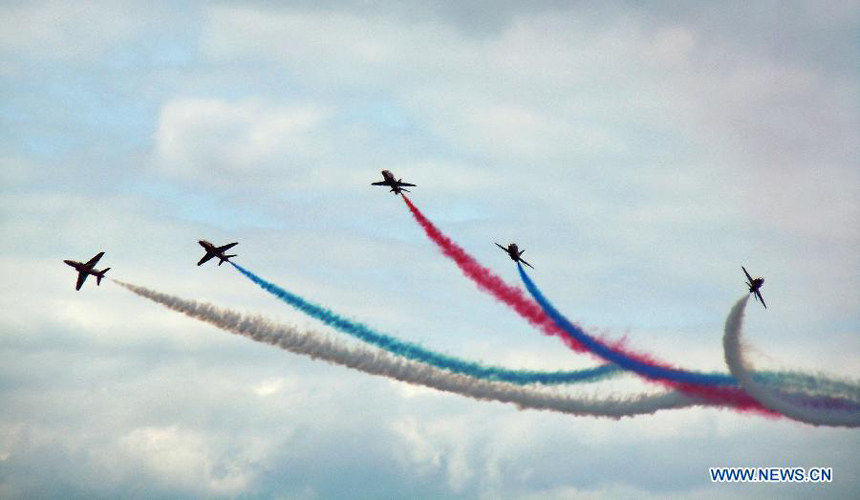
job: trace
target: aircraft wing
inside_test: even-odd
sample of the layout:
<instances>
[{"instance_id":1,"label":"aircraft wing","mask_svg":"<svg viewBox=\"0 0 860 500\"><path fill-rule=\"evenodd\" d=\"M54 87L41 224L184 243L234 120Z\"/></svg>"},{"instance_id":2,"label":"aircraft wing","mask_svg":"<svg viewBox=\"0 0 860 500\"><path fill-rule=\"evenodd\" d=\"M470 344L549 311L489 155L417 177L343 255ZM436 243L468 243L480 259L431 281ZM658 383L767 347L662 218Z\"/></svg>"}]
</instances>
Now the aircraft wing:
<instances>
[{"instance_id":1,"label":"aircraft wing","mask_svg":"<svg viewBox=\"0 0 860 500\"><path fill-rule=\"evenodd\" d=\"M767 308L765 303L759 291L757 290L756 289L755 294L757 297L761 302L765 309Z\"/></svg>"},{"instance_id":2,"label":"aircraft wing","mask_svg":"<svg viewBox=\"0 0 860 500\"><path fill-rule=\"evenodd\" d=\"M414 184L405 182L397 181L397 185L401 187L416 187L416 185Z\"/></svg>"},{"instance_id":3,"label":"aircraft wing","mask_svg":"<svg viewBox=\"0 0 860 500\"><path fill-rule=\"evenodd\" d=\"M389 184L385 181L379 181L381 182L375 182L370 184L376 186L382 186L387 185Z\"/></svg>"},{"instance_id":4,"label":"aircraft wing","mask_svg":"<svg viewBox=\"0 0 860 500\"><path fill-rule=\"evenodd\" d=\"M80 290L86 279L88 275L88 273L84 272L79 272L76 284L76 290Z\"/></svg>"},{"instance_id":5,"label":"aircraft wing","mask_svg":"<svg viewBox=\"0 0 860 500\"><path fill-rule=\"evenodd\" d=\"M215 254L207 252L202 258L198 261L197 266L199 266L213 258Z\"/></svg>"},{"instance_id":6,"label":"aircraft wing","mask_svg":"<svg viewBox=\"0 0 860 500\"><path fill-rule=\"evenodd\" d=\"M105 252L100 252L92 258L87 262L85 263L85 267L88 268L92 269L102 257L103 256Z\"/></svg>"},{"instance_id":7,"label":"aircraft wing","mask_svg":"<svg viewBox=\"0 0 860 500\"><path fill-rule=\"evenodd\" d=\"M238 242L232 242L234 243L227 244L222 246L215 249L218 252L223 252L230 249L238 244Z\"/></svg>"},{"instance_id":8,"label":"aircraft wing","mask_svg":"<svg viewBox=\"0 0 860 500\"><path fill-rule=\"evenodd\" d=\"M750 284L752 284L753 279L744 267L742 265L742 268Z\"/></svg>"},{"instance_id":9,"label":"aircraft wing","mask_svg":"<svg viewBox=\"0 0 860 500\"><path fill-rule=\"evenodd\" d=\"M503 250L503 251L508 252L507 248L499 244L494 242L496 246L497 246Z\"/></svg>"},{"instance_id":10,"label":"aircraft wing","mask_svg":"<svg viewBox=\"0 0 860 500\"><path fill-rule=\"evenodd\" d=\"M534 269L534 267L530 264L524 260L520 258L519 261L531 268Z\"/></svg>"}]
</instances>

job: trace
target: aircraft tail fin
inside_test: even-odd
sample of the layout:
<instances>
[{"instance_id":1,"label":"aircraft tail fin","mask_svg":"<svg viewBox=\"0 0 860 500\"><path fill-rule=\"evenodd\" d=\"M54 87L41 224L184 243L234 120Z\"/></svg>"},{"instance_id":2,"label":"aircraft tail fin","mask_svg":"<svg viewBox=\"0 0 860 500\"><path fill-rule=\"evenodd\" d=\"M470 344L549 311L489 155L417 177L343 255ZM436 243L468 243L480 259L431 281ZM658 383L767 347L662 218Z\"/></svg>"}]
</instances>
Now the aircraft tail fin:
<instances>
[{"instance_id":1,"label":"aircraft tail fin","mask_svg":"<svg viewBox=\"0 0 860 500\"><path fill-rule=\"evenodd\" d=\"M100 272L96 274L97 284L97 286L101 284L100 283L105 274L111 268L106 268Z\"/></svg>"},{"instance_id":2,"label":"aircraft tail fin","mask_svg":"<svg viewBox=\"0 0 860 500\"><path fill-rule=\"evenodd\" d=\"M238 255L235 254L231 254L233 255L226 255L222 258L220 260L218 265L220 266L222 264L226 261L229 262L229 259Z\"/></svg>"}]
</instances>

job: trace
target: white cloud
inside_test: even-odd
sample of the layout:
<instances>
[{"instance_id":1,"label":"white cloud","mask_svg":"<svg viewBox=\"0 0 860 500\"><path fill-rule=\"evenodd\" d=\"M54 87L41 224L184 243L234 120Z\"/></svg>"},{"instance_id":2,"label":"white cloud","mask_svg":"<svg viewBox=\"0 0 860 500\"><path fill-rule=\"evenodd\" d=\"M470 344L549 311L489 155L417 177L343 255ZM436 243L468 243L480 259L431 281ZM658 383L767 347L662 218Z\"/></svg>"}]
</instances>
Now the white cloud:
<instances>
[{"instance_id":1,"label":"white cloud","mask_svg":"<svg viewBox=\"0 0 860 500\"><path fill-rule=\"evenodd\" d=\"M431 440L420 432L419 425L414 418L407 418L391 423L392 430L404 443L402 456L407 466L411 467L415 467L419 474L426 475L440 467L442 451L438 450Z\"/></svg>"},{"instance_id":2,"label":"white cloud","mask_svg":"<svg viewBox=\"0 0 860 500\"><path fill-rule=\"evenodd\" d=\"M130 3L81 1L77 2L49 1L6 3L0 7L0 25L7 27L0 31L0 50L8 54L27 55L37 59L85 61L97 59L120 43L136 35L141 26L141 15L145 13Z\"/></svg>"},{"instance_id":3,"label":"white cloud","mask_svg":"<svg viewBox=\"0 0 860 500\"><path fill-rule=\"evenodd\" d=\"M293 385L290 381L281 377L276 378L272 378L261 381L252 387L252 391L260 397L267 397L278 393Z\"/></svg>"},{"instance_id":4,"label":"white cloud","mask_svg":"<svg viewBox=\"0 0 860 500\"><path fill-rule=\"evenodd\" d=\"M272 175L276 164L302 163L321 155L325 146L317 133L329 114L326 109L316 106L278 106L257 100L233 102L216 99L178 98L164 104L159 115L158 128L155 134L155 145L158 165L167 173L197 180L211 179L227 183L247 180L248 176L258 180L263 173Z\"/></svg>"},{"instance_id":5,"label":"white cloud","mask_svg":"<svg viewBox=\"0 0 860 500\"><path fill-rule=\"evenodd\" d=\"M208 442L207 436L193 431L171 426L169 427L150 427L135 429L120 440L121 446L125 448L131 456L138 459L164 481L194 488L202 486L205 493L234 495L245 489L251 476L246 462L242 459L220 450L213 449L213 443Z\"/></svg>"},{"instance_id":6,"label":"white cloud","mask_svg":"<svg viewBox=\"0 0 860 500\"><path fill-rule=\"evenodd\" d=\"M650 44L644 44L643 53L647 59L651 59L659 63L670 65L685 62L695 47L696 41L696 34L692 32L689 28L678 26L658 29L654 34Z\"/></svg>"}]
</instances>

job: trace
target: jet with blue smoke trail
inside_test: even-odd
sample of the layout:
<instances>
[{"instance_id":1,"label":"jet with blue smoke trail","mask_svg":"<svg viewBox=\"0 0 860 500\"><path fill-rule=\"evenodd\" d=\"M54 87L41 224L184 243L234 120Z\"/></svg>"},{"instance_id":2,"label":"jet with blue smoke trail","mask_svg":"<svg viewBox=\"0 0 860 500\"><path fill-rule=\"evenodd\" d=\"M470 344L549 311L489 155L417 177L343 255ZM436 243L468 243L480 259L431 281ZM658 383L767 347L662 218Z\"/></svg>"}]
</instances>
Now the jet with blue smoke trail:
<instances>
[{"instance_id":1,"label":"jet with blue smoke trail","mask_svg":"<svg viewBox=\"0 0 860 500\"><path fill-rule=\"evenodd\" d=\"M231 255L226 255L225 252L238 244L238 241L217 247L206 240L199 240L198 243L205 249L206 253L198 262L197 267L208 261L214 257L218 257L220 259L218 264L219 266L225 262L229 262L229 259L236 256L235 254Z\"/></svg>"},{"instance_id":2,"label":"jet with blue smoke trail","mask_svg":"<svg viewBox=\"0 0 860 500\"><path fill-rule=\"evenodd\" d=\"M523 259L521 257L525 250L519 250L516 243L511 243L506 247L505 247L498 243L495 243L499 248L508 253L509 257L515 262L521 262L534 270L534 267Z\"/></svg>"},{"instance_id":3,"label":"jet with blue smoke trail","mask_svg":"<svg viewBox=\"0 0 860 500\"><path fill-rule=\"evenodd\" d=\"M782 414L780 410L767 405L746 391L746 385L734 378L735 370L731 370L732 375L691 371L672 367L641 354L628 352L620 348L612 347L592 337L571 322L546 299L522 267L518 265L520 276L528 291L549 316L566 332L600 358L611 362L651 380L667 382L684 392L722 401L738 408ZM857 397L860 387L850 384L824 380L819 383L809 377L783 376L779 373L771 373L762 377L758 377L750 373L748 379L765 389L764 381L771 381L770 388L792 389L789 383L791 379L801 380L819 389L813 393L795 392L787 396L791 404L810 409L823 408L837 409L852 412L860 412L860 401ZM838 388L835 393L823 393L819 390L826 387Z\"/></svg>"}]
</instances>

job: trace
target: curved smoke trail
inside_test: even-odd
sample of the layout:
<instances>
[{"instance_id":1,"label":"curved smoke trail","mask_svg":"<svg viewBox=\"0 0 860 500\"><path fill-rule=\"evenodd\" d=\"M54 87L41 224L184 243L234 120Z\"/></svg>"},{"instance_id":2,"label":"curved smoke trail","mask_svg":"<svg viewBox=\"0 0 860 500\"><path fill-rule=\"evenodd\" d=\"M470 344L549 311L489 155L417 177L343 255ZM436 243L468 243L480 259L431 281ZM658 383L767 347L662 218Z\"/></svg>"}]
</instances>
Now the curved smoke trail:
<instances>
[{"instance_id":1,"label":"curved smoke trail","mask_svg":"<svg viewBox=\"0 0 860 500\"><path fill-rule=\"evenodd\" d=\"M486 268L444 234L428 219L419 211L405 195L400 194L415 219L422 227L429 238L440 247L443 253L454 261L465 275L474 281L479 287L510 306L531 323L550 335L558 336L568 347L579 352L590 351L608 361L614 361L592 350L595 341L567 319L558 321L560 315L552 316L554 309L541 302L535 294L535 290L529 289L534 300L529 300L519 289L509 285ZM715 375L708 385L701 385L702 381L672 381L660 378L656 380L673 388L743 410L757 410L768 413L757 401L736 388L713 387L722 384L734 384L733 380L728 375ZM637 361L647 364L653 365L652 360L640 355ZM631 363L618 366L636 371ZM624 357L623 361L632 361L631 357ZM588 342L587 347L582 344L584 339ZM567 328L574 330L577 334L572 334ZM520 265L520 274L524 276Z\"/></svg>"},{"instance_id":2,"label":"curved smoke trail","mask_svg":"<svg viewBox=\"0 0 860 500\"><path fill-rule=\"evenodd\" d=\"M678 390L699 396L718 400L742 409L775 412L744 391L744 386L728 374L694 372L677 368L653 360L648 356L623 350L617 346L609 346L589 335L571 322L553 306L540 291L518 262L518 269L522 280L527 290L548 315L568 334L572 336L592 353L607 361L634 372L648 379L660 382L667 382ZM859 409L858 401L844 398L857 393L858 387L838 382L822 382L817 384L808 377L789 374L766 372L754 379L772 385L776 382L783 387L792 380L800 381L806 385L820 389L828 386L837 389L835 394L813 397L802 394L793 394L790 398L798 405L810 408L818 407Z\"/></svg>"},{"instance_id":3,"label":"curved smoke trail","mask_svg":"<svg viewBox=\"0 0 860 500\"><path fill-rule=\"evenodd\" d=\"M598 381L621 373L619 368L609 364L589 369L570 371L548 371L514 370L498 367L486 366L429 350L417 345L378 332L363 324L348 320L325 308L308 302L302 298L258 276L240 265L230 262L239 272L266 291L302 312L338 330L391 353L453 372L485 380L508 382L519 385L536 383L551 385Z\"/></svg>"},{"instance_id":4,"label":"curved smoke trail","mask_svg":"<svg viewBox=\"0 0 860 500\"><path fill-rule=\"evenodd\" d=\"M660 382L688 393L729 404L741 410L753 410L769 413L759 402L736 387L729 387L736 382L731 376L723 374L709 374L693 372L672 367L655 361L649 357L641 354L625 352L619 346L611 347L589 335L562 315L543 295L526 273L521 265L517 263L520 276L527 290L543 310L562 330L566 335L572 337L590 352L607 361L613 362L650 380Z\"/></svg>"},{"instance_id":5,"label":"curved smoke trail","mask_svg":"<svg viewBox=\"0 0 860 500\"><path fill-rule=\"evenodd\" d=\"M741 342L743 317L749 297L748 295L738 301L733 307L726 321L723 340L725 359L730 371L748 393L766 407L793 419L814 425L853 427L860 427L860 410L825 407L813 407L806 405L800 405L792 401L793 397L766 387L756 380L752 368L744 357Z\"/></svg>"},{"instance_id":6,"label":"curved smoke trail","mask_svg":"<svg viewBox=\"0 0 860 500\"><path fill-rule=\"evenodd\" d=\"M288 351L368 373L461 395L475 399L511 403L522 409L549 410L573 415L618 418L653 413L660 410L708 405L705 401L676 392L636 396L623 399L606 399L578 398L540 391L535 388L477 379L402 358L395 358L384 352L346 346L309 331L301 332L293 327L275 324L259 316L249 316L205 303L184 299L119 281L112 281L138 295L193 318L213 325L226 331L260 342L276 346Z\"/></svg>"},{"instance_id":7,"label":"curved smoke trail","mask_svg":"<svg viewBox=\"0 0 860 500\"><path fill-rule=\"evenodd\" d=\"M562 330L543 312L539 306L525 296L520 289L507 284L490 270L483 266L463 249L446 236L428 219L418 210L406 196L401 193L403 199L413 216L431 240L438 245L444 254L453 260L465 275L477 284L480 288L511 307L527 321L542 330L548 335L558 336L573 350L580 352L585 350L580 344L570 337L563 334Z\"/></svg>"},{"instance_id":8,"label":"curved smoke trail","mask_svg":"<svg viewBox=\"0 0 860 500\"><path fill-rule=\"evenodd\" d=\"M552 385L592 382L620 374L623 370L616 365L609 364L589 369L566 371L547 371L513 370L500 367L489 367L473 362L431 351L417 345L377 332L364 324L351 321L325 308L308 302L302 298L258 276L240 265L229 262L246 277L269 293L306 314L332 327L391 353L429 364L457 373L462 373L476 378L506 382L522 385L533 383ZM752 374L757 382L778 388L789 387L809 393L814 392L852 399L860 403L860 387L844 382L790 372L759 371ZM738 385L733 378L722 374L712 374L722 383Z\"/></svg>"},{"instance_id":9,"label":"curved smoke trail","mask_svg":"<svg viewBox=\"0 0 860 500\"><path fill-rule=\"evenodd\" d=\"M860 405L860 384L831 379L826 377L818 377L796 372L781 371L777 372L767 371L757 371L750 374L756 382L783 391L789 389L804 392L808 394L812 393L837 398L848 399Z\"/></svg>"}]
</instances>

